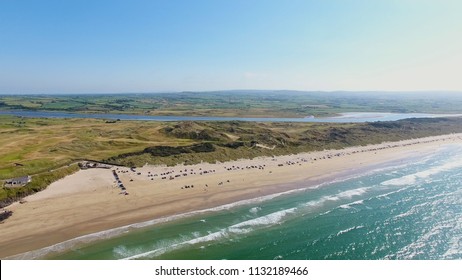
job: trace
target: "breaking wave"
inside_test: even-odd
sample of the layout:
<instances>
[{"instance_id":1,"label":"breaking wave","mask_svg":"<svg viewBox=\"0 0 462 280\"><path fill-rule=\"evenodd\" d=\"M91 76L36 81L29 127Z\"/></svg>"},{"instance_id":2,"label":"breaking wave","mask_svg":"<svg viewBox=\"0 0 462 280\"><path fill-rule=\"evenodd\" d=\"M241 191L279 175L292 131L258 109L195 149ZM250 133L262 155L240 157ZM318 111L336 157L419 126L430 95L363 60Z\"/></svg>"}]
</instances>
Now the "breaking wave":
<instances>
[{"instance_id":1,"label":"breaking wave","mask_svg":"<svg viewBox=\"0 0 462 280\"><path fill-rule=\"evenodd\" d=\"M381 184L385 186L400 186L411 185L415 184L419 180L426 179L434 175L444 172L449 171L453 169L462 167L462 159L457 159L459 160L449 162L442 165L431 168L427 170L418 172L398 178L393 179L382 182Z\"/></svg>"}]
</instances>

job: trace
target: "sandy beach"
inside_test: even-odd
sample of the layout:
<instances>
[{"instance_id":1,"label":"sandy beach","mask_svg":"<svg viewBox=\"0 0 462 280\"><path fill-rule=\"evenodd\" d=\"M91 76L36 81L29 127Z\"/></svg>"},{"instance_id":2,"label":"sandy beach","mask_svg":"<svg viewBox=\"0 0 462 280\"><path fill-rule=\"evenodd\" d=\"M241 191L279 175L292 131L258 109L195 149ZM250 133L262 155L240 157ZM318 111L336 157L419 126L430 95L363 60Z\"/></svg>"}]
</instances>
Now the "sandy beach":
<instances>
[{"instance_id":1,"label":"sandy beach","mask_svg":"<svg viewBox=\"0 0 462 280\"><path fill-rule=\"evenodd\" d=\"M325 182L362 174L371 168L383 165L398 164L433 152L442 146L453 143L462 144L462 134L446 135L335 150L330 150L292 155L241 160L212 164L206 163L188 166L178 165L173 167L159 166L146 166L134 169L122 167L114 167L110 169L94 169L82 170L50 185L47 189L24 199L24 203L16 203L6 208L15 213L0 225L0 259L42 248L80 236L144 221L218 206L256 197L288 191L292 189L313 187ZM114 172L118 177L126 189L119 188Z\"/></svg>"}]
</instances>

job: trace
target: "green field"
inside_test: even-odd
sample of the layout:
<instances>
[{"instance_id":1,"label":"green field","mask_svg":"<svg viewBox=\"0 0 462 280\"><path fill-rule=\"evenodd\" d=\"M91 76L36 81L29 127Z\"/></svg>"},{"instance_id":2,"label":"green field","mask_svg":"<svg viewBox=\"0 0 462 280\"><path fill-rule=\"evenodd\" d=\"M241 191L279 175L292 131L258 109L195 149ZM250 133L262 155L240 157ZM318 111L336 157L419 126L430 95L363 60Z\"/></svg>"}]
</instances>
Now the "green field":
<instances>
[{"instance_id":1,"label":"green field","mask_svg":"<svg viewBox=\"0 0 462 280\"><path fill-rule=\"evenodd\" d=\"M427 92L413 93L399 93L363 92L359 93L349 92L308 92L286 91L219 91L217 92L192 92L170 93L134 94L39 95L16 96L10 95L0 96L0 110L32 110L55 111L87 113L114 113L148 115L207 116L273 117L302 117L313 115L318 117L329 116L345 112L377 112L420 113L459 113L462 106L462 98L457 95L442 92L432 93Z\"/></svg>"},{"instance_id":2,"label":"green field","mask_svg":"<svg viewBox=\"0 0 462 280\"><path fill-rule=\"evenodd\" d=\"M155 122L129 122L107 123L103 120L75 119L40 119L0 116L0 179L2 179L47 171L73 162L80 159L92 159L99 160L122 153L136 151L145 147L156 145L180 145L191 141L169 137L158 131L164 124Z\"/></svg>"}]
</instances>

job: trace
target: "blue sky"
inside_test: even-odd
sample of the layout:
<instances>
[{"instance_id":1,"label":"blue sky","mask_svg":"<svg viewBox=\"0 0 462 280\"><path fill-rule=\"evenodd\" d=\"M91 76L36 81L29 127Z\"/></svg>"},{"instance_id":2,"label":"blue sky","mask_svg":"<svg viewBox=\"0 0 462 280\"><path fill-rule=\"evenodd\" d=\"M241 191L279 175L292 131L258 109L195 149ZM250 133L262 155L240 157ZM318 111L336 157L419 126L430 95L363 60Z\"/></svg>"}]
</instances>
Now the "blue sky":
<instances>
[{"instance_id":1,"label":"blue sky","mask_svg":"<svg viewBox=\"0 0 462 280\"><path fill-rule=\"evenodd\" d=\"M277 1L265 0L168 0L162 1L122 0L0 0L0 94L39 93L151 92L166 91L199 91L237 89L349 90L462 90L462 0L378 0L374 1L344 0L305 1L291 0Z\"/></svg>"}]
</instances>

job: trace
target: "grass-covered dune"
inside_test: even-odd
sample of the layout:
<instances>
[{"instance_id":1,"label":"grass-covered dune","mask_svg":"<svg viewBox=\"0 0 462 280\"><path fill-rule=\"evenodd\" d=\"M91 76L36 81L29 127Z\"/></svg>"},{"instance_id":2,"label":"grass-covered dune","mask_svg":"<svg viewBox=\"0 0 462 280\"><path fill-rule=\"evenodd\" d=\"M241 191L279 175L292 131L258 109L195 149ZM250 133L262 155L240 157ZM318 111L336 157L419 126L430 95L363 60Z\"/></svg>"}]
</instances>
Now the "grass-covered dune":
<instances>
[{"instance_id":1,"label":"grass-covered dune","mask_svg":"<svg viewBox=\"0 0 462 280\"><path fill-rule=\"evenodd\" d=\"M168 147L162 146L155 146L133 153L123 153L105 160L109 163L133 166L138 166L146 164L162 164L173 165L179 163L193 164L203 161L210 162L223 161L242 158L252 158L260 156L270 156L328 149L337 149L347 147L393 141L437 135L462 132L462 118L426 118L424 119L409 119L392 122L354 123L260 123L234 122L184 122L173 124L167 124L161 129L167 136L202 143L208 143L212 145L209 149L193 152L187 147L182 151L177 149L170 154L162 152Z\"/></svg>"},{"instance_id":2,"label":"grass-covered dune","mask_svg":"<svg viewBox=\"0 0 462 280\"><path fill-rule=\"evenodd\" d=\"M80 159L89 159L100 160L123 153L135 152L154 145L178 146L194 142L192 141L171 137L162 132L163 124L154 122L127 122L107 123L103 120L79 119L41 119L0 116L0 180L8 178L44 172L72 163Z\"/></svg>"},{"instance_id":3,"label":"grass-covered dune","mask_svg":"<svg viewBox=\"0 0 462 280\"><path fill-rule=\"evenodd\" d=\"M162 132L163 124L152 122L127 122L107 123L103 120L73 119L40 119L0 116L0 207L6 202L10 202L40 190L57 180L78 170L78 166L74 163L83 159L96 160L100 161L122 153L137 152L154 145L177 146L191 144L193 141L169 137ZM19 177L32 174L32 182L25 187L10 189L4 188L1 181L10 178Z\"/></svg>"},{"instance_id":4,"label":"grass-covered dune","mask_svg":"<svg viewBox=\"0 0 462 280\"><path fill-rule=\"evenodd\" d=\"M54 181L78 170L76 162L80 160L92 160L128 166L140 166L147 163L173 165L179 163L215 162L236 159L287 154L318 150L338 148L452 133L462 133L462 118L410 119L392 122L356 123L276 123L232 122L184 122L172 123L132 121L120 121L113 123L102 120L84 119L41 119L0 116L0 180L27 175L32 175L33 182L22 188L8 189L0 187L0 202L10 202L42 189Z\"/></svg>"}]
</instances>

